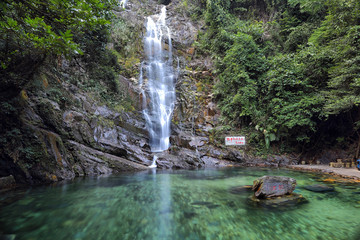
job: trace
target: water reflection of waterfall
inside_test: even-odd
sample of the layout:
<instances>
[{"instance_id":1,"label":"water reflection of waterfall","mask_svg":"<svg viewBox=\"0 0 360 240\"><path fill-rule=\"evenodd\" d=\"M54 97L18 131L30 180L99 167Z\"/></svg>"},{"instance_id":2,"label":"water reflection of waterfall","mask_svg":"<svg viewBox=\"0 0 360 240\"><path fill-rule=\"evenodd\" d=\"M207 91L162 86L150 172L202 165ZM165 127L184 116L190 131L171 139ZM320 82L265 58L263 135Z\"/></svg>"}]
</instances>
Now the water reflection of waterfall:
<instances>
[{"instance_id":1,"label":"water reflection of waterfall","mask_svg":"<svg viewBox=\"0 0 360 240\"><path fill-rule=\"evenodd\" d=\"M170 192L171 186L171 180L168 174L163 174L165 175L160 175L159 180L160 178L160 199L159 210L160 214L159 221L160 219L159 228L159 233L157 237L157 239L172 239L172 227L173 223L172 210L171 202L172 204L171 190Z\"/></svg>"},{"instance_id":2,"label":"water reflection of waterfall","mask_svg":"<svg viewBox=\"0 0 360 240\"><path fill-rule=\"evenodd\" d=\"M142 63L140 71L139 83L142 90L142 101L144 108L143 113L147 124L147 128L149 132L151 151L154 152L160 152L168 149L170 145L169 139L170 135L170 129L172 113L174 108L175 96L174 74L172 64L172 47L170 30L166 25L166 9L164 6L156 21L151 17L147 17L146 30L146 34L144 40L144 48L146 56L146 60ZM148 96L148 101L145 97Z\"/></svg>"}]
</instances>

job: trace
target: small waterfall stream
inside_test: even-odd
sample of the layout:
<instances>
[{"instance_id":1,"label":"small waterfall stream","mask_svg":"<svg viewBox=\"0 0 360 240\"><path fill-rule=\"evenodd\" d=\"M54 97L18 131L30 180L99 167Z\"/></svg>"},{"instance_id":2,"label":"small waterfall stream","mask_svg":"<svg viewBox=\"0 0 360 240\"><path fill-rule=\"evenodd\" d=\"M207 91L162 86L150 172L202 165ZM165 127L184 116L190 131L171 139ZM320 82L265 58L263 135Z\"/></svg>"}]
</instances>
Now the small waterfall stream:
<instances>
[{"instance_id":1,"label":"small waterfall stream","mask_svg":"<svg viewBox=\"0 0 360 240\"><path fill-rule=\"evenodd\" d=\"M169 139L171 131L170 129L172 114L175 102L175 94L174 71L172 65L173 61L172 54L172 47L170 30L166 25L166 9L164 6L156 21L151 17L147 17L146 30L146 34L144 40L144 48L146 56L145 60L141 65L139 81L140 88L142 89L142 103L145 109L143 111L150 137L150 146L152 152L161 152L168 149L170 145ZM155 157L151 166L156 167L156 159Z\"/></svg>"},{"instance_id":2,"label":"small waterfall stream","mask_svg":"<svg viewBox=\"0 0 360 240\"><path fill-rule=\"evenodd\" d=\"M126 6L127 0L120 0L120 7L125 8Z\"/></svg>"}]
</instances>

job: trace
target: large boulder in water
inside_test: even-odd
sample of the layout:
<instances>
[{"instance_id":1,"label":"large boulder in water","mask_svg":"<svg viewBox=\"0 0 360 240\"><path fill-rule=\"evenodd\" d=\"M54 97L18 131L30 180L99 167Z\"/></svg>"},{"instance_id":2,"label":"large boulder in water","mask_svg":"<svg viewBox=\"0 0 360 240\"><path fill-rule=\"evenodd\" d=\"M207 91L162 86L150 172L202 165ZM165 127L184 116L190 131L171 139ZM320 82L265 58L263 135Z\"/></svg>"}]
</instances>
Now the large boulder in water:
<instances>
[{"instance_id":1,"label":"large boulder in water","mask_svg":"<svg viewBox=\"0 0 360 240\"><path fill-rule=\"evenodd\" d=\"M254 192L255 197L260 199L263 198L270 198L287 195L292 193L294 190L296 186L296 180L292 178L288 177L280 176L263 176L254 181L253 184L252 189Z\"/></svg>"}]
</instances>

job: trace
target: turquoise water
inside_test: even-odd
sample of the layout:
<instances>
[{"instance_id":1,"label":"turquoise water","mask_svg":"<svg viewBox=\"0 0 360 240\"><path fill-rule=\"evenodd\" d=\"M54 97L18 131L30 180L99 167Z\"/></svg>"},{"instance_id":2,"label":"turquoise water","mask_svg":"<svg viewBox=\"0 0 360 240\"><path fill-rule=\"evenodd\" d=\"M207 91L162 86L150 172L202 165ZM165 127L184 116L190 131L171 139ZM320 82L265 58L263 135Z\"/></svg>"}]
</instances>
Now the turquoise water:
<instances>
[{"instance_id":1,"label":"turquoise water","mask_svg":"<svg viewBox=\"0 0 360 240\"><path fill-rule=\"evenodd\" d=\"M292 239L315 239L360 240L360 184L332 184L336 191L328 193L316 193L305 190L302 186L320 183L320 175L273 169L227 168L218 170L178 171L171 172L153 171L104 177L77 179L71 182L12 192L0 196L0 234L17 239L87 239L246 239L277 239L281 240ZM252 180L264 175L278 175L294 177L298 183L295 192L302 194L309 201L305 204L283 208L275 208L257 207L249 203L250 191L234 191L235 187L252 184Z\"/></svg>"}]
</instances>

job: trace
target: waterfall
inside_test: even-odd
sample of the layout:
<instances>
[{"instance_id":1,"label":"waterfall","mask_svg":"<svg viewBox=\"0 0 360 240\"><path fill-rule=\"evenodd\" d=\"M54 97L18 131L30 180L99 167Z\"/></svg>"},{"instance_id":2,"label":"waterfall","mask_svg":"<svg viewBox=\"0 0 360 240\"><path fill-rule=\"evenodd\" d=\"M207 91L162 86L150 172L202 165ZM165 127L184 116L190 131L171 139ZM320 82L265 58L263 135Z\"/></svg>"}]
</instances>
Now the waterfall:
<instances>
[{"instance_id":1,"label":"waterfall","mask_svg":"<svg viewBox=\"0 0 360 240\"><path fill-rule=\"evenodd\" d=\"M147 17L146 30L146 34L144 38L144 48L146 56L145 60L141 65L139 80L139 84L141 89L142 105L144 108L143 112L150 138L150 146L152 152L161 152L168 149L170 145L169 139L171 131L170 129L172 114L175 102L175 92L174 73L172 65L173 60L172 55L172 47L170 30L166 25L166 7L163 7L156 21L151 17Z\"/></svg>"},{"instance_id":2,"label":"waterfall","mask_svg":"<svg viewBox=\"0 0 360 240\"><path fill-rule=\"evenodd\" d=\"M155 155L154 155L152 163L149 167L150 168L156 168L157 167L156 162L156 160L159 158Z\"/></svg>"},{"instance_id":3,"label":"waterfall","mask_svg":"<svg viewBox=\"0 0 360 240\"><path fill-rule=\"evenodd\" d=\"M120 0L120 7L125 8L126 6L127 0Z\"/></svg>"}]
</instances>

